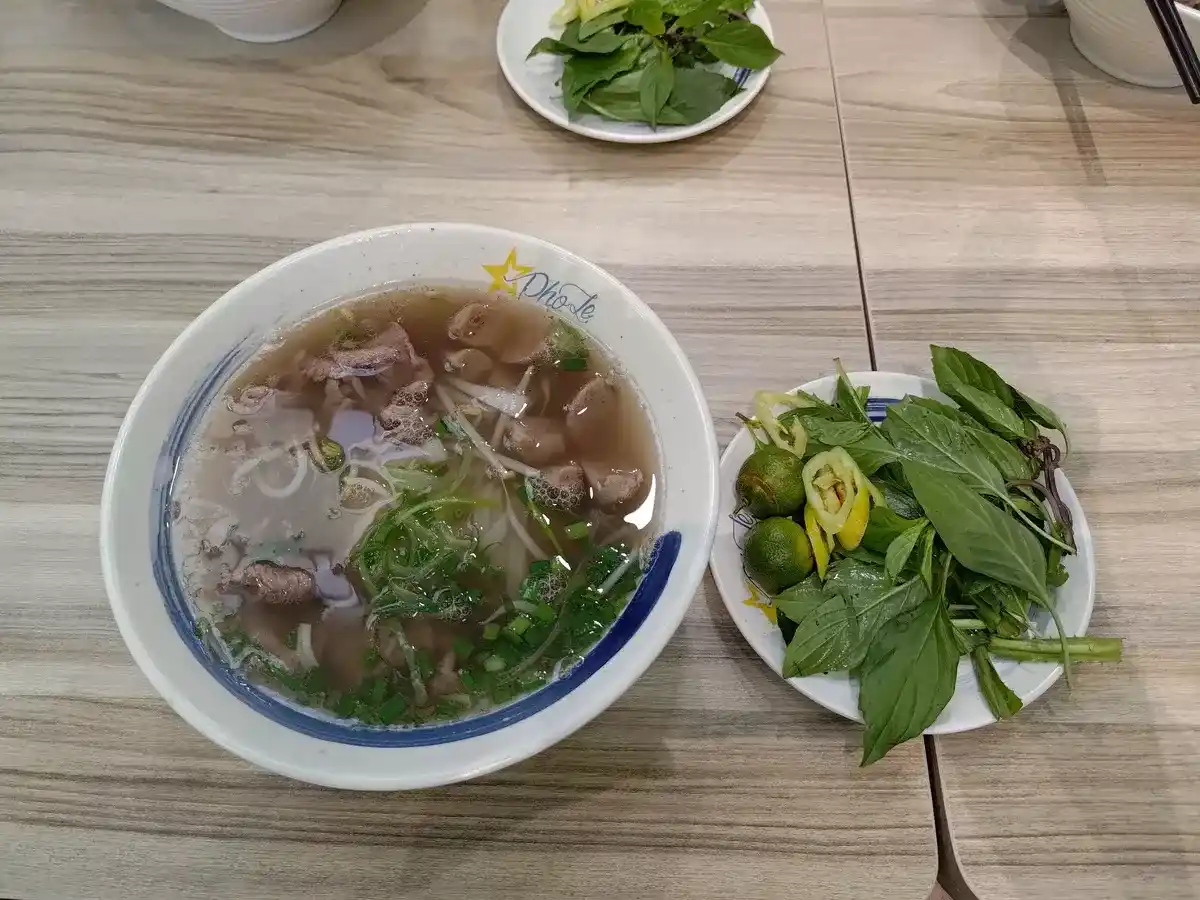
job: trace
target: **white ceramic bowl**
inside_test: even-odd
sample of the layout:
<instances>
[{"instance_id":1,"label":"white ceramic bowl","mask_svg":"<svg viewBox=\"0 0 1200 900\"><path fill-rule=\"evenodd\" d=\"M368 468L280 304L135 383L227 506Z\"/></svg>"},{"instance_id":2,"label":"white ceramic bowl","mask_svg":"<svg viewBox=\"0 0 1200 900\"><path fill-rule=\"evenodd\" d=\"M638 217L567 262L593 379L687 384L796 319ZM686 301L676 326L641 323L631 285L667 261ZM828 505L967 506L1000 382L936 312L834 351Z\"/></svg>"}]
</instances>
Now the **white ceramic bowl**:
<instances>
[{"instance_id":1,"label":"white ceramic bowl","mask_svg":"<svg viewBox=\"0 0 1200 900\"><path fill-rule=\"evenodd\" d=\"M781 675L785 646L778 629L758 607L746 604L750 596L737 541L740 529L730 518L735 506L734 485L738 471L753 450L753 440L744 428L730 443L721 458L720 509L710 565L718 588L734 621L751 646L776 673ZM1059 493L1072 512L1078 553L1062 560L1070 578L1056 593L1060 616L1070 637L1084 635L1092 614L1095 584L1094 550L1088 523L1066 476L1059 472ZM983 727L996 721L980 693L972 665L964 659L959 666L956 693L926 734L954 733ZM952 404L932 380L898 373L866 372L849 374L852 384L869 386L868 414L875 422L884 419L887 406L908 395L927 396ZM849 719L860 722L857 681L842 673L788 679L793 687L822 706ZM994 659L996 671L1026 706L1042 695L1062 674L1062 666L1050 663L1031 663ZM827 401L833 401L836 378L831 376L803 385L801 389ZM1035 627L1042 635L1055 634L1049 615L1042 611L1035 618Z\"/></svg>"},{"instance_id":2,"label":"white ceramic bowl","mask_svg":"<svg viewBox=\"0 0 1200 900\"><path fill-rule=\"evenodd\" d=\"M424 224L395 227L349 235L303 250L255 274L227 293L189 326L160 359L140 389L120 430L107 472L101 511L101 557L113 613L133 656L158 691L182 717L214 741L255 764L301 780L342 788L391 789L431 786L474 777L526 758L568 735L606 708L648 667L679 625L702 576L713 538L717 485L717 451L710 417L700 386L679 346L651 310L616 279L590 263L544 241L506 231L466 225ZM281 701L278 696L248 684L212 658L193 634L193 614L179 587L168 538L171 475L193 429L224 384L272 333L331 304L387 285L473 284L484 290L501 289L553 309L608 348L638 387L651 417L660 448L665 478L658 492L658 538L652 562L625 611L583 661L566 676L497 710L453 723L389 728L338 721Z\"/></svg>"},{"instance_id":3,"label":"white ceramic bowl","mask_svg":"<svg viewBox=\"0 0 1200 900\"><path fill-rule=\"evenodd\" d=\"M158 0L163 4L185 14L207 22L229 36L242 41L256 43L275 43L294 39L309 33L322 25L331 18L343 0Z\"/></svg>"},{"instance_id":4,"label":"white ceramic bowl","mask_svg":"<svg viewBox=\"0 0 1200 900\"><path fill-rule=\"evenodd\" d=\"M1073 41L1080 53L1101 70L1121 80L1148 87L1170 88L1179 86L1182 82L1144 0L1064 0L1070 19L1070 31ZM1176 3L1183 25L1194 46L1200 51L1200 12L1181 3Z\"/></svg>"},{"instance_id":5,"label":"white ceramic bowl","mask_svg":"<svg viewBox=\"0 0 1200 900\"><path fill-rule=\"evenodd\" d=\"M562 101L562 91L558 84L563 72L562 59L544 54L527 60L530 50L541 38L559 34L562 30L551 25L553 15L561 5L561 0L510 0L502 13L497 32L497 53L502 72L518 96L539 115L562 128L592 138L611 142L637 144L662 143L690 138L714 129L738 116L764 88L771 68L756 71L728 66L717 67L741 86L742 90L710 117L693 125L652 127L645 123L612 121L589 113L575 118L569 117ZM756 4L749 12L750 20L762 27L774 44L775 36L769 19L761 4Z\"/></svg>"}]
</instances>

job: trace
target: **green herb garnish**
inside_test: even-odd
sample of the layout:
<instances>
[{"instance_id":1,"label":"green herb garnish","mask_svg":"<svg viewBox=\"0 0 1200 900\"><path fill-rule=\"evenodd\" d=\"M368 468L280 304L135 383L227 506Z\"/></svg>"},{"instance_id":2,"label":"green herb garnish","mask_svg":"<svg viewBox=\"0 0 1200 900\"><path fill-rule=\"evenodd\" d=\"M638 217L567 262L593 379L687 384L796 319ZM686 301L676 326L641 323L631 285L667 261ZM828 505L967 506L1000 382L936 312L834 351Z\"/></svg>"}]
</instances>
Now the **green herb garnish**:
<instances>
[{"instance_id":1,"label":"green herb garnish","mask_svg":"<svg viewBox=\"0 0 1200 900\"><path fill-rule=\"evenodd\" d=\"M997 719L1017 714L1022 703L997 674L992 657L1062 663L1069 683L1072 662L1120 660L1120 639L1068 637L1057 613L1055 591L1069 576L1062 560L1076 551L1070 510L1058 493L1056 475L1066 444L1065 425L1054 411L1012 387L990 366L957 349L933 346L933 368L940 390L959 405L911 396L889 407L883 427L871 425L865 397L839 367L833 404L801 393L756 395L755 418L744 418L758 446L791 453L807 462L822 454L843 452L861 468L871 507L862 532L849 526L861 522L862 502L849 511L850 482L819 471L807 481L804 506L785 513L799 522L819 502L822 529L805 530L810 543L819 541L832 558L823 576L815 574L773 598L777 622L787 644L782 670L787 678L848 670L859 682L859 705L865 724L863 766L880 759L896 745L922 733L936 720L954 693L959 659L970 659L983 697ZM1043 609L1057 626L1054 637L1040 637L1033 630L1034 610ZM1039 430L1043 428L1063 434L1063 451Z\"/></svg>"},{"instance_id":2,"label":"green herb garnish","mask_svg":"<svg viewBox=\"0 0 1200 900\"><path fill-rule=\"evenodd\" d=\"M640 121L656 126L695 124L711 116L741 89L737 81L712 68L720 64L758 71L772 64L781 55L762 28L746 17L753 0L568 0L555 19L564 28L560 36L542 38L528 55L553 54L563 58L563 104L572 116L586 111L615 121Z\"/></svg>"}]
</instances>

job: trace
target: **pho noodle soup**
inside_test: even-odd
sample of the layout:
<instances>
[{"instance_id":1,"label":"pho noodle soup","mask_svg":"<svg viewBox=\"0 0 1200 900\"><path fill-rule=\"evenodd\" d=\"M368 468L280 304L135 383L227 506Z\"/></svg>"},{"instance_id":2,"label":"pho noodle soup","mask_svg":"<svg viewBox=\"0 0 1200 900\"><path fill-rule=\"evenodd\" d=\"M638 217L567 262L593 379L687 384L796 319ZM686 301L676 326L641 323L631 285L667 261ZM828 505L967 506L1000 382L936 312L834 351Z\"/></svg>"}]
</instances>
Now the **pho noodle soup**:
<instances>
[{"instance_id":1,"label":"pho noodle soup","mask_svg":"<svg viewBox=\"0 0 1200 900\"><path fill-rule=\"evenodd\" d=\"M525 302L470 290L389 291L344 303L298 325L264 348L238 373L197 430L172 486L172 543L200 634L211 651L247 680L328 715L382 726L461 718L501 704L552 681L578 662L621 613L638 582L653 523L658 454L649 418L633 386L596 344L556 316Z\"/></svg>"}]
</instances>

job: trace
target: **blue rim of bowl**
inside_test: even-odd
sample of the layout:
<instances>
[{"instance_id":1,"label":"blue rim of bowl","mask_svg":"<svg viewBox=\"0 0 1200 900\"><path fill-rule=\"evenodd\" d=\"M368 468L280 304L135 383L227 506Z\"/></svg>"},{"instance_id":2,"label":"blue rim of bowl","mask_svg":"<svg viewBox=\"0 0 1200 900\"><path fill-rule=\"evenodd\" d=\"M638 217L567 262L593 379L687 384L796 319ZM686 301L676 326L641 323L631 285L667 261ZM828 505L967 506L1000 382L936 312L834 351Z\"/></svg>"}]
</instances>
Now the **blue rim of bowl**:
<instances>
[{"instance_id":1,"label":"blue rim of bowl","mask_svg":"<svg viewBox=\"0 0 1200 900\"><path fill-rule=\"evenodd\" d=\"M199 636L195 614L180 585L171 539L173 477L194 430L223 385L258 348L248 338L219 360L189 395L164 442L151 491L151 558L153 574L174 628L200 665L236 698L269 719L289 729L321 740L364 747L391 748L432 746L469 739L503 729L544 710L568 695L608 663L632 638L654 608L662 594L679 555L683 536L676 530L660 534L650 554L650 562L632 598L607 632L567 674L495 710L452 722L418 726L373 726L336 718L289 701L250 682L216 658Z\"/></svg>"}]
</instances>

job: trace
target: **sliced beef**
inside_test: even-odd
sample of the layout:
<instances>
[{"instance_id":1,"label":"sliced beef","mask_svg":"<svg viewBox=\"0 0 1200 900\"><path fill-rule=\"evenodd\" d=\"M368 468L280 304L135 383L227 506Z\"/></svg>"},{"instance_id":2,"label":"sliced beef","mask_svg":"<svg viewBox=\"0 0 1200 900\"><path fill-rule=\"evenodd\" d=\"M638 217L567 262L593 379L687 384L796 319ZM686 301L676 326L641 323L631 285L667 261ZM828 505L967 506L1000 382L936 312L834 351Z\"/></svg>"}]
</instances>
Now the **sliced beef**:
<instances>
[{"instance_id":1,"label":"sliced beef","mask_svg":"<svg viewBox=\"0 0 1200 900\"><path fill-rule=\"evenodd\" d=\"M532 466L542 466L562 457L566 451L565 427L559 422L547 417L529 416L520 420L514 421L508 426L503 443L505 450L521 461Z\"/></svg>"},{"instance_id":2,"label":"sliced beef","mask_svg":"<svg viewBox=\"0 0 1200 900\"><path fill-rule=\"evenodd\" d=\"M481 350L473 348L451 350L445 357L443 365L446 372L473 383L484 383L492 370L493 364L492 359Z\"/></svg>"},{"instance_id":3,"label":"sliced beef","mask_svg":"<svg viewBox=\"0 0 1200 900\"><path fill-rule=\"evenodd\" d=\"M432 371L425 360L419 356L403 328L397 324L393 324L361 347L331 349L325 356L307 360L302 367L307 377L315 381L338 380L356 377L370 377L390 373L395 382L406 383L419 379L431 381Z\"/></svg>"},{"instance_id":4,"label":"sliced beef","mask_svg":"<svg viewBox=\"0 0 1200 900\"><path fill-rule=\"evenodd\" d=\"M529 480L528 487L532 501L540 507L547 509L572 510L578 507L586 497L587 490L583 469L574 463L545 467L539 476Z\"/></svg>"},{"instance_id":5,"label":"sliced beef","mask_svg":"<svg viewBox=\"0 0 1200 900\"><path fill-rule=\"evenodd\" d=\"M452 316L447 327L447 334L453 340L472 348L497 348L503 345L507 335L507 331L504 314L481 302L473 302L467 304Z\"/></svg>"},{"instance_id":6,"label":"sliced beef","mask_svg":"<svg viewBox=\"0 0 1200 900\"><path fill-rule=\"evenodd\" d=\"M638 468L620 469L609 466L585 462L582 467L594 501L603 510L612 511L625 507L638 498L645 480L644 473Z\"/></svg>"},{"instance_id":7,"label":"sliced beef","mask_svg":"<svg viewBox=\"0 0 1200 900\"><path fill-rule=\"evenodd\" d=\"M421 409L415 406L391 402L378 415L379 422L386 431L386 437L395 442L414 445L421 445L433 435L433 430Z\"/></svg>"},{"instance_id":8,"label":"sliced beef","mask_svg":"<svg viewBox=\"0 0 1200 900\"><path fill-rule=\"evenodd\" d=\"M596 376L587 382L565 408L565 423L567 434L575 447L582 452L594 449L597 445L610 443L612 429L617 420L619 409L619 390L615 382L603 376Z\"/></svg>"},{"instance_id":9,"label":"sliced beef","mask_svg":"<svg viewBox=\"0 0 1200 900\"><path fill-rule=\"evenodd\" d=\"M269 605L288 605L306 603L314 600L316 596L316 586L313 574L305 569L263 561L259 561L246 566L241 575L240 587L248 597Z\"/></svg>"}]
</instances>

